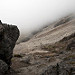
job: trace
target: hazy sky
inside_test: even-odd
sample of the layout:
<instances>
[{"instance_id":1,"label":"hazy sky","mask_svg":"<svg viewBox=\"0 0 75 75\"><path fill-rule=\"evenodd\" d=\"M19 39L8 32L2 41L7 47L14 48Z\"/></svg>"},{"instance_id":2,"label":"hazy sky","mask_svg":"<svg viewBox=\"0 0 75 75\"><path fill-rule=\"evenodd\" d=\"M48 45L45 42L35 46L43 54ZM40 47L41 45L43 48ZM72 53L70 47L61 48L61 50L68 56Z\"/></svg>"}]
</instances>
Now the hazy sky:
<instances>
[{"instance_id":1,"label":"hazy sky","mask_svg":"<svg viewBox=\"0 0 75 75\"><path fill-rule=\"evenodd\" d=\"M56 20L64 15L71 13L75 11L75 0L0 0L0 18L2 21L2 22L10 24L14 24L18 26L22 34L22 32L32 32L30 31L35 30L39 28L44 25L46 25L46 24Z\"/></svg>"}]
</instances>

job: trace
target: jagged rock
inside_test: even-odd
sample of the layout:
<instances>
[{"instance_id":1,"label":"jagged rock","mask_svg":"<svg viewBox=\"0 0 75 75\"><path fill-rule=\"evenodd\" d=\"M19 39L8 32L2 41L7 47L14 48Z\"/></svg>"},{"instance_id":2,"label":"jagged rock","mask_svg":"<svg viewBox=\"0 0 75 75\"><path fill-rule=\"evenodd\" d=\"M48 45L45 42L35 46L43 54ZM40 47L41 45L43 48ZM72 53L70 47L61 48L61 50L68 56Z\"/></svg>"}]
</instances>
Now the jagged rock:
<instances>
[{"instance_id":1,"label":"jagged rock","mask_svg":"<svg viewBox=\"0 0 75 75\"><path fill-rule=\"evenodd\" d=\"M72 33L72 34L66 37L65 37L61 40L60 41L60 42L64 42L67 41L69 43L66 43L66 50L75 50L75 33Z\"/></svg>"},{"instance_id":2,"label":"jagged rock","mask_svg":"<svg viewBox=\"0 0 75 75\"><path fill-rule=\"evenodd\" d=\"M2 75L8 70L8 66L7 65L4 61L0 60L0 75Z\"/></svg>"},{"instance_id":3,"label":"jagged rock","mask_svg":"<svg viewBox=\"0 0 75 75\"><path fill-rule=\"evenodd\" d=\"M13 49L17 40L19 36L19 28L18 30L17 26L13 25L9 25L1 23L1 20L0 23L0 60L3 60L8 66L9 68L11 64L11 59L13 55ZM2 68L1 66L0 69Z\"/></svg>"},{"instance_id":4,"label":"jagged rock","mask_svg":"<svg viewBox=\"0 0 75 75\"><path fill-rule=\"evenodd\" d=\"M68 50L75 50L75 39L74 39L68 44L67 49Z\"/></svg>"},{"instance_id":5,"label":"jagged rock","mask_svg":"<svg viewBox=\"0 0 75 75\"><path fill-rule=\"evenodd\" d=\"M75 68L70 66L71 65L69 65L65 63L63 63L61 62L60 64L52 66L48 66L48 67L44 69L43 73L39 75L74 75L74 73L73 73L75 70Z\"/></svg>"},{"instance_id":6,"label":"jagged rock","mask_svg":"<svg viewBox=\"0 0 75 75\"><path fill-rule=\"evenodd\" d=\"M60 41L60 42L67 41L71 39L74 40L71 38L75 38L75 33L72 33L72 34L66 37L65 37L61 40Z\"/></svg>"},{"instance_id":7,"label":"jagged rock","mask_svg":"<svg viewBox=\"0 0 75 75\"><path fill-rule=\"evenodd\" d=\"M1 20L0 19L0 24L2 24Z\"/></svg>"}]
</instances>

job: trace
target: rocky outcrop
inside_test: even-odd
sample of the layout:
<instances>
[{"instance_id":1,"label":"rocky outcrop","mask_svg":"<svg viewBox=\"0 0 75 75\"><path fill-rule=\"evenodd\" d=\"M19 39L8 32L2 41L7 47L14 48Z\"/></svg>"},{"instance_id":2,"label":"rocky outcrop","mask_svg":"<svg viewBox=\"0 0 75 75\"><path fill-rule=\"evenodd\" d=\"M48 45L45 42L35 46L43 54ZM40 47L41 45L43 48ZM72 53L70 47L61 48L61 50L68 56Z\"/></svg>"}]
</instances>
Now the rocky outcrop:
<instances>
[{"instance_id":1,"label":"rocky outcrop","mask_svg":"<svg viewBox=\"0 0 75 75\"><path fill-rule=\"evenodd\" d=\"M13 49L15 46L15 44L19 36L19 28L18 30L17 26L13 25L3 24L0 20L0 61L1 59L0 63L4 64L1 62L3 61L6 66L6 63L9 69L11 65L11 59L13 55ZM2 72L1 69L4 65L1 66L0 64L0 74ZM6 70L6 67L5 68Z\"/></svg>"},{"instance_id":2,"label":"rocky outcrop","mask_svg":"<svg viewBox=\"0 0 75 75\"><path fill-rule=\"evenodd\" d=\"M73 40L68 44L67 49L68 50L75 50L75 39Z\"/></svg>"},{"instance_id":3,"label":"rocky outcrop","mask_svg":"<svg viewBox=\"0 0 75 75\"><path fill-rule=\"evenodd\" d=\"M8 66L4 61L0 60L0 75L2 75L6 73L8 69Z\"/></svg>"},{"instance_id":4,"label":"rocky outcrop","mask_svg":"<svg viewBox=\"0 0 75 75\"><path fill-rule=\"evenodd\" d=\"M72 34L66 37L65 37L61 40L59 41L62 42L66 42L66 50L75 50L75 33L72 33Z\"/></svg>"}]
</instances>

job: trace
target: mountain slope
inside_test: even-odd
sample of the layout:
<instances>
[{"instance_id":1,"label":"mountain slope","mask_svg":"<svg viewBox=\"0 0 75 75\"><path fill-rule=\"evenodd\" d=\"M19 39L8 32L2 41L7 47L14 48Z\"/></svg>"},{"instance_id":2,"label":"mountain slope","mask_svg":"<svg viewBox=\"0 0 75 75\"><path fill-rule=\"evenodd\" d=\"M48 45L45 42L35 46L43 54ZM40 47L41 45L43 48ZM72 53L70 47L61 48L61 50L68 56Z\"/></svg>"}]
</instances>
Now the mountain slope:
<instances>
[{"instance_id":1,"label":"mountain slope","mask_svg":"<svg viewBox=\"0 0 75 75\"><path fill-rule=\"evenodd\" d=\"M17 45L16 46L14 50L14 53L28 53L33 50L34 51L38 49L40 52L39 46L42 45L47 44L51 44L56 42L67 36L68 36L73 33L75 32L75 18L72 19L65 23L61 25L56 26L56 27L54 26L58 23L57 22L51 25L44 29L42 29L44 30L35 35L27 42L21 43ZM64 20L66 19L65 17ZM54 27L52 27L53 25ZM58 20L58 22L59 22L59 21Z\"/></svg>"},{"instance_id":2,"label":"mountain slope","mask_svg":"<svg viewBox=\"0 0 75 75\"><path fill-rule=\"evenodd\" d=\"M29 41L18 44L15 46L14 53L12 61L12 66L10 66L14 69L10 71L7 75L75 75L75 19L73 15L69 15L71 16L64 17L64 18L57 21L53 23L52 24L45 28L40 32L34 35ZM14 70L16 71L13 71Z\"/></svg>"}]
</instances>

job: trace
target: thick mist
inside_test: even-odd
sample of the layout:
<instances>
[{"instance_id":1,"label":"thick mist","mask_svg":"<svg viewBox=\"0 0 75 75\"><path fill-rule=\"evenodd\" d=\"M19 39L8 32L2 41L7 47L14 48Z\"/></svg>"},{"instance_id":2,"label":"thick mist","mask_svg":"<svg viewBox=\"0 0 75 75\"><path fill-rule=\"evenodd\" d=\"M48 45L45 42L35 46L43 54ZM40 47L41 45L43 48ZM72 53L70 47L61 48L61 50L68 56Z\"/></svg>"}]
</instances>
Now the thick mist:
<instances>
[{"instance_id":1,"label":"thick mist","mask_svg":"<svg viewBox=\"0 0 75 75\"><path fill-rule=\"evenodd\" d=\"M37 30L45 25L46 25L54 21L58 20L58 19L71 13L74 13L75 9L75 0L0 0L0 19L1 19L3 23L14 24L18 26L20 30L22 36L23 33L24 36L31 33L33 31Z\"/></svg>"}]
</instances>

